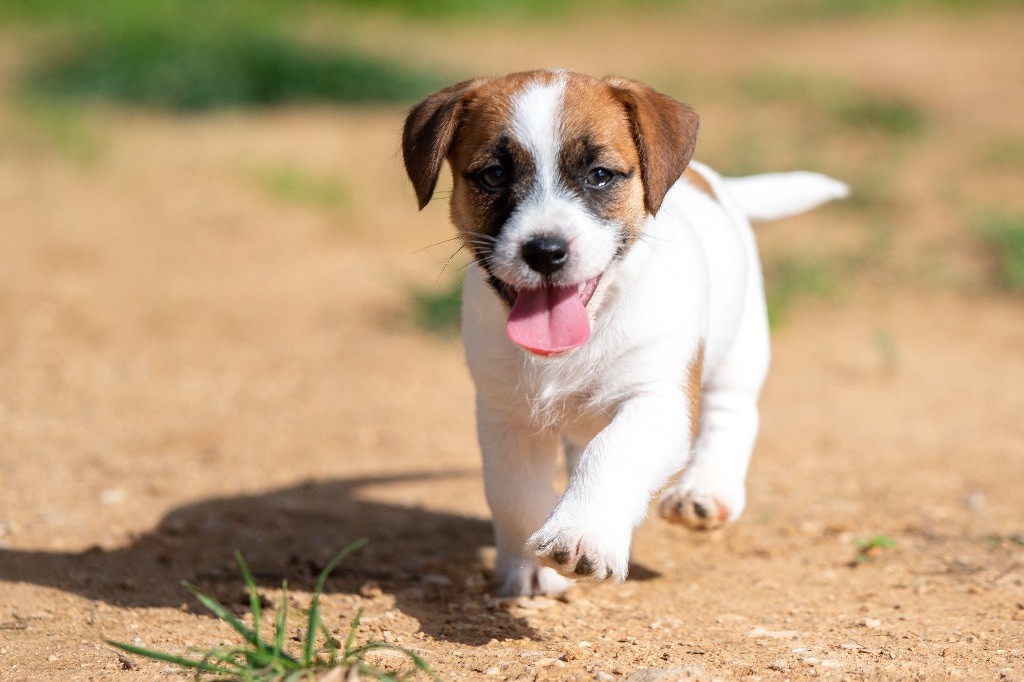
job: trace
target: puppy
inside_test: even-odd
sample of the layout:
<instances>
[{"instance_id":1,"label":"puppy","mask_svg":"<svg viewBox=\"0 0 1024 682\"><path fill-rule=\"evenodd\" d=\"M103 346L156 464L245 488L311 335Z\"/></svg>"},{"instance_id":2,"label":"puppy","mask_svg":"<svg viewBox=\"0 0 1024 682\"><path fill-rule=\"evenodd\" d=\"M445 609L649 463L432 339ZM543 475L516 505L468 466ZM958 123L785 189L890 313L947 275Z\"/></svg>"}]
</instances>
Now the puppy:
<instances>
[{"instance_id":1,"label":"puppy","mask_svg":"<svg viewBox=\"0 0 1024 682\"><path fill-rule=\"evenodd\" d=\"M683 476L662 495L658 508L664 518L699 530L737 519L745 505L745 478L758 427L757 399L769 365L769 336L761 271L750 219L777 219L848 194L844 184L814 173L787 173L728 180L690 159L697 141L698 117L691 108L630 79L593 77L564 71L537 71L461 82L434 94L411 110L404 126L403 156L421 210L430 200L445 158L452 169L451 219L474 260L468 270L463 299L463 335L468 364L476 386L476 412L487 498L493 514L497 549L496 572L503 595L560 594L576 579L621 581L626 577L633 531L646 514L652 496L683 468ZM563 493L554 490L559 455L563 450L570 477Z\"/></svg>"}]
</instances>

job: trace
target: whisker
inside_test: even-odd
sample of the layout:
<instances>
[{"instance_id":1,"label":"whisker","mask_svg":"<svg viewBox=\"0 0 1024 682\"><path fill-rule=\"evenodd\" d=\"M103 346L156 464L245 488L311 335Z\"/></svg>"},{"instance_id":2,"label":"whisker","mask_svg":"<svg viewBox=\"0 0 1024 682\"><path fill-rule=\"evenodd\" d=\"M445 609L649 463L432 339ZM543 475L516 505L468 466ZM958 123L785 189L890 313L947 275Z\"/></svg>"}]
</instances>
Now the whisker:
<instances>
[{"instance_id":1,"label":"whisker","mask_svg":"<svg viewBox=\"0 0 1024 682\"><path fill-rule=\"evenodd\" d=\"M492 236L478 233L463 233L428 245L413 251L410 255L416 254L431 248L457 240L462 240L467 244L481 246L492 246L498 239Z\"/></svg>"},{"instance_id":2,"label":"whisker","mask_svg":"<svg viewBox=\"0 0 1024 682\"><path fill-rule=\"evenodd\" d=\"M460 245L459 248L446 259L440 271L435 279L435 286L439 281L443 275L448 265L453 258L460 252L461 252L465 245Z\"/></svg>"},{"instance_id":3,"label":"whisker","mask_svg":"<svg viewBox=\"0 0 1024 682\"><path fill-rule=\"evenodd\" d=\"M455 236L429 245L413 251L410 255L416 254L428 249L447 243L460 238L461 237Z\"/></svg>"},{"instance_id":4,"label":"whisker","mask_svg":"<svg viewBox=\"0 0 1024 682\"><path fill-rule=\"evenodd\" d=\"M497 237L483 233L475 232L465 232L461 235L464 239L480 241L486 243L497 243Z\"/></svg>"}]
</instances>

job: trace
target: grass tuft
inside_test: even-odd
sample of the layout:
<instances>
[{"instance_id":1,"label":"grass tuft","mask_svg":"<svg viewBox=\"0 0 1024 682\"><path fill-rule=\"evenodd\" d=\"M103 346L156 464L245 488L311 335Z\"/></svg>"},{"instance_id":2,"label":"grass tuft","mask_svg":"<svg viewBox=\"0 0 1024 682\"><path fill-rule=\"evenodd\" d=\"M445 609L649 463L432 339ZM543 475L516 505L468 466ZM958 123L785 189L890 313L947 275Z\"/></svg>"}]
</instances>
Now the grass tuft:
<instances>
[{"instance_id":1,"label":"grass tuft","mask_svg":"<svg viewBox=\"0 0 1024 682\"><path fill-rule=\"evenodd\" d=\"M980 220L980 231L995 256L997 263L997 276L1000 285L1011 291L1024 293L1024 214L1014 214L999 212L989 214Z\"/></svg>"},{"instance_id":2,"label":"grass tuft","mask_svg":"<svg viewBox=\"0 0 1024 682\"><path fill-rule=\"evenodd\" d=\"M857 553L853 564L858 565L867 562L880 556L883 551L890 549L895 548L897 544L895 540L884 535L879 534L867 539L858 538L853 541L857 549Z\"/></svg>"},{"instance_id":3,"label":"grass tuft","mask_svg":"<svg viewBox=\"0 0 1024 682\"><path fill-rule=\"evenodd\" d=\"M253 625L251 629L221 604L189 583L181 583L206 608L236 631L245 642L245 646L220 647L202 652L195 658L174 655L111 640L105 640L111 645L132 654L176 665L194 672L198 679L207 674L229 679L256 682L299 680L314 680L319 673L340 668L345 676L331 675L337 679L370 678L389 682L411 678L417 670L436 680L440 679L427 662L412 651L386 642L372 641L359 647L355 645L356 632L359 626L361 613L355 615L340 650L338 640L334 638L320 616L319 603L327 578L340 562L366 544L367 539L359 539L349 544L331 560L318 577L301 642L301 656L293 656L284 650L288 613L287 581L282 586L282 596L275 622L276 634L272 644L263 639L261 632L263 616L257 587L248 566L238 551L235 556L248 592ZM408 674L398 675L372 668L363 662L367 653L377 649L388 649L400 652L409 658L415 669ZM324 645L317 647L319 635L323 637Z\"/></svg>"}]
</instances>

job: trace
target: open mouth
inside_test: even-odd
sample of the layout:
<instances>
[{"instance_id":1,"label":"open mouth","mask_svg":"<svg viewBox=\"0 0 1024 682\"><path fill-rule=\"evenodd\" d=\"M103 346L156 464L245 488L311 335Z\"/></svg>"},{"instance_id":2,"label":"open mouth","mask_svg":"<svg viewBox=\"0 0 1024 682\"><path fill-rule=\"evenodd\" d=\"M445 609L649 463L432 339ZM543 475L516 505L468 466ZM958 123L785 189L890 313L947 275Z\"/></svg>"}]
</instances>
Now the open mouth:
<instances>
[{"instance_id":1,"label":"open mouth","mask_svg":"<svg viewBox=\"0 0 1024 682\"><path fill-rule=\"evenodd\" d=\"M548 285L537 288L514 290L507 286L503 286L503 292L512 305L506 328L509 338L516 344L533 353L544 356L556 355L584 345L590 335L590 321L586 307L596 291L601 275L581 283L562 286Z\"/></svg>"}]
</instances>

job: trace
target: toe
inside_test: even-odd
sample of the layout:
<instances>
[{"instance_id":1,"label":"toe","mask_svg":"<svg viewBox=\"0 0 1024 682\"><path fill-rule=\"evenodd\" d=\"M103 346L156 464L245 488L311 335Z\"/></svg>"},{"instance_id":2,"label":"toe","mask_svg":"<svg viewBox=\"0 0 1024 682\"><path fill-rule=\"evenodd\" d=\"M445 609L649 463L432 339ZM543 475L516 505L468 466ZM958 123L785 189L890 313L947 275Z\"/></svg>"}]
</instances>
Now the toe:
<instances>
[{"instance_id":1,"label":"toe","mask_svg":"<svg viewBox=\"0 0 1024 682\"><path fill-rule=\"evenodd\" d=\"M720 527L730 518L731 509L716 496L700 495L692 491L684 493L676 490L671 490L663 497L659 506L659 511L662 517L671 522L680 524L696 530L708 530Z\"/></svg>"}]
</instances>

